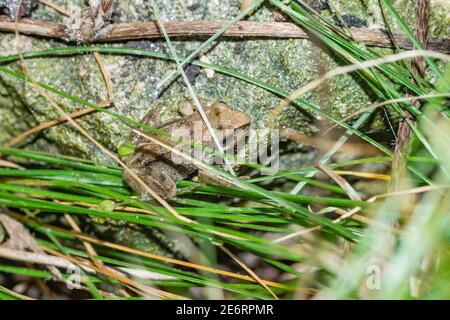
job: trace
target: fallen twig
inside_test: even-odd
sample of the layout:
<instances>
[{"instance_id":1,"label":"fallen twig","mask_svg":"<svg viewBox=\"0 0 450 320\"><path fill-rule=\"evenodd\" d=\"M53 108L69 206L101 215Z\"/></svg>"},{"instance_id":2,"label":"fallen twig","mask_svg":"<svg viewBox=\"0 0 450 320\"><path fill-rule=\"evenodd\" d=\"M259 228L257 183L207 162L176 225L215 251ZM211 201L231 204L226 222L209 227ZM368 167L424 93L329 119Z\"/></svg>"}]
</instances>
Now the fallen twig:
<instances>
[{"instance_id":1,"label":"fallen twig","mask_svg":"<svg viewBox=\"0 0 450 320\"><path fill-rule=\"evenodd\" d=\"M309 35L294 23L284 22L266 22L240 21L223 34L224 37L251 38L292 38L309 39ZM113 24L97 33L93 38L86 41L90 43L103 42L111 42L150 39L158 39L164 37L155 21L147 22ZM212 36L225 25L226 21L172 21L164 23L170 37L195 38ZM65 25L41 20L22 19L17 22L16 26L19 33L29 35L69 41L68 30ZM352 28L351 31L354 38L370 46L392 48L392 43L387 33L381 30L375 30ZM428 49L446 53L450 53L450 37L429 37L428 44ZM397 46L404 49L412 49L413 45L404 33L393 33ZM8 16L0 16L0 31L7 32L15 32L15 24Z\"/></svg>"}]
</instances>

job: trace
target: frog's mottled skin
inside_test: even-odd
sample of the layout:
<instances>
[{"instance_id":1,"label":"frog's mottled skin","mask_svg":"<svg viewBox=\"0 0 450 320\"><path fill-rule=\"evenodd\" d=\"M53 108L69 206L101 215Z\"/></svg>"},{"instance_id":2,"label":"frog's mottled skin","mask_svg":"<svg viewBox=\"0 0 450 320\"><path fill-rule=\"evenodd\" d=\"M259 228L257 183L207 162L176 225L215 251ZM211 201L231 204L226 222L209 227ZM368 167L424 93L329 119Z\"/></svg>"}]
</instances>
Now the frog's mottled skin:
<instances>
[{"instance_id":1,"label":"frog's mottled skin","mask_svg":"<svg viewBox=\"0 0 450 320\"><path fill-rule=\"evenodd\" d=\"M133 142L137 147L134 153L126 160L126 164L153 190L162 196L172 197L176 195L176 184L196 171L197 168L192 164L185 161L181 163L174 163L171 151L164 148L160 145L149 141L141 135L134 135ZM188 141L192 139L195 135L194 130L201 133L201 141L195 141L195 143L207 147L213 147L214 143L211 135L201 117L200 112L194 112L181 118L170 121L164 124L160 125L153 112L143 119L143 122L159 129L174 137L181 137ZM249 121L247 117L244 113L232 109L222 102L216 102L204 109L211 125L217 132L219 136L221 135L225 137L225 130L233 130L240 129L248 125ZM124 178L133 189L139 194L145 198L145 192L142 186L133 179L129 174L125 173ZM177 142L167 137L160 137L161 140L172 146L176 146Z\"/></svg>"}]
</instances>

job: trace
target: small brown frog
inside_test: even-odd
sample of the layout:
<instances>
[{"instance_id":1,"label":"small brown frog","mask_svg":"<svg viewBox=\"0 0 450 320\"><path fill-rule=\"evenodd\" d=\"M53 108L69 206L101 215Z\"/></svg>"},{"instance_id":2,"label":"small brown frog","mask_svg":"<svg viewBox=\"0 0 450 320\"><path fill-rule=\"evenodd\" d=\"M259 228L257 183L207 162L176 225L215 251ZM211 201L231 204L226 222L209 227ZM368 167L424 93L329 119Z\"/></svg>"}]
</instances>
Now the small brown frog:
<instances>
[{"instance_id":1,"label":"small brown frog","mask_svg":"<svg viewBox=\"0 0 450 320\"><path fill-rule=\"evenodd\" d=\"M174 160L174 156L172 152L136 133L131 142L136 146L135 152L125 159L127 166L153 190L160 195L167 197L174 197L177 192L176 184L197 171L196 166L185 159L179 161L179 157ZM198 111L193 111L192 102L185 101L178 107L183 117L161 124L159 114L152 112L145 116L142 122L167 133L173 137L181 138L186 141L205 147L215 148L213 139ZM232 109L223 102L216 102L205 108L205 112L218 137L229 140L233 131L239 129L245 129L250 122L244 113ZM124 178L131 188L144 199L149 197L142 186L129 175L125 173ZM176 147L179 141L161 136L159 138L167 144Z\"/></svg>"}]
</instances>

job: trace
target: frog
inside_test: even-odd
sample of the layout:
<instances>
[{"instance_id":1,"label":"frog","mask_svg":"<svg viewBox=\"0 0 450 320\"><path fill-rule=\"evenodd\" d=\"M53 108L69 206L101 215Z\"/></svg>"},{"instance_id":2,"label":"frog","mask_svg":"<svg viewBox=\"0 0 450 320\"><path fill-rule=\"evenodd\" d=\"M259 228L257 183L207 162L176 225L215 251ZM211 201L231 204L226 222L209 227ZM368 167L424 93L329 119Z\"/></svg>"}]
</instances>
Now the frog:
<instances>
[{"instance_id":1,"label":"frog","mask_svg":"<svg viewBox=\"0 0 450 320\"><path fill-rule=\"evenodd\" d=\"M177 161L172 152L159 144L149 141L143 134L134 133L131 140L135 148L134 152L125 158L125 164L146 184L159 195L168 198L174 198L177 194L177 184L196 173L200 176L208 177L208 173L198 169L196 165L189 160ZM184 142L189 141L203 147L214 148L215 144L213 138L201 116L200 112L194 109L193 101L187 100L177 105L181 116L161 124L161 115L154 111L149 112L140 122L167 133L168 136L158 136L160 140L173 147L177 146L180 141L175 138L182 138ZM246 114L232 108L222 101L211 103L203 101L202 104L208 106L203 110L217 136L229 141L231 133L244 131L249 127L250 121ZM136 193L144 200L150 199L143 186L134 179L130 174L125 171L123 178L135 193Z\"/></svg>"}]
</instances>

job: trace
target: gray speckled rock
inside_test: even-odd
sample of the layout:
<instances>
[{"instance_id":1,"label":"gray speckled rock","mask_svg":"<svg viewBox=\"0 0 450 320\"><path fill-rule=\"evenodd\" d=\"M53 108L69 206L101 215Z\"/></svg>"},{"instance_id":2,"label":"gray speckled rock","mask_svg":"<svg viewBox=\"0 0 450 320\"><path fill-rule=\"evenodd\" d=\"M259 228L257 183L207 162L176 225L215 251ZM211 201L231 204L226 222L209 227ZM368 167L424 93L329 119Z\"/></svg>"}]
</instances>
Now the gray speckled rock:
<instances>
[{"instance_id":1,"label":"gray speckled rock","mask_svg":"<svg viewBox=\"0 0 450 320\"><path fill-rule=\"evenodd\" d=\"M335 67L334 61L307 40L255 40L237 41L227 40L216 44L206 55L213 64L226 66L289 91L307 83L325 71ZM112 81L116 98L115 111L129 117L139 119L151 109L158 110L165 119L175 116L178 103L189 96L184 84L179 78L160 94L156 89L157 83L174 67L173 63L153 59L103 54ZM104 81L92 53L61 58L44 58L27 60L26 64L34 78L91 102L99 102L107 97ZM13 79L6 75L0 74L0 124L0 143L4 143L27 128L52 119L58 116L54 109L32 86ZM216 73L213 79L207 79L203 73L197 76L194 88L200 98L211 100L223 100L231 106L248 114L254 127L263 127L268 114L280 100L266 91L236 79ZM308 94L305 98L337 117L343 117L370 103L368 96L349 75L331 81L317 90ZM158 1L166 20L211 20L230 19L239 13L240 0L175 0L168 2ZM68 125L58 125L27 141L31 147L46 148L56 147L63 153L81 156L96 160L108 161L104 155ZM120 122L103 113L83 117L80 122L93 136L113 151L128 139L130 130ZM153 19L148 1L136 0L132 1L116 1L115 22L129 22ZM376 0L363 1L335 1L341 14L352 14L367 20L369 28L380 24ZM279 125L310 132L315 130L309 119L293 108L289 108L277 119ZM64 43L21 36L22 47L26 50L36 50L64 46ZM119 45L168 52L163 41L137 41ZM32 17L55 21L64 21L64 17L41 4ZM0 54L5 55L14 51L15 38L13 34L0 34ZM409 22L414 16L414 1L401 0L394 3L405 16ZM188 54L200 44L195 41L176 41L175 46L181 56ZM264 20L273 20L273 8L266 6L259 10L251 19ZM54 0L54 2L71 10L78 10L84 1ZM83 108L59 97L53 96L69 113ZM448 26L433 27L436 34L448 33ZM433 10L435 19L449 19L441 14L442 10ZM434 1L434 8L440 6L439 1ZM17 69L17 63L9 66Z\"/></svg>"}]
</instances>

